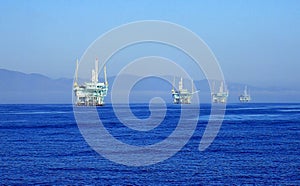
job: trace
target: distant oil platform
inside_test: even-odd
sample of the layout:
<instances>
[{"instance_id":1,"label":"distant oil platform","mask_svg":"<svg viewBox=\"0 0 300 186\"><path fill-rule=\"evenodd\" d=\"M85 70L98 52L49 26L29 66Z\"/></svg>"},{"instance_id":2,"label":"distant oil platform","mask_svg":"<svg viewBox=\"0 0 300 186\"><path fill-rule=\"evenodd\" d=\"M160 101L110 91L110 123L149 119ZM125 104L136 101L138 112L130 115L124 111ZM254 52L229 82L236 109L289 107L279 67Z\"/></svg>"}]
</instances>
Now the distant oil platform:
<instances>
[{"instance_id":1,"label":"distant oil platform","mask_svg":"<svg viewBox=\"0 0 300 186\"><path fill-rule=\"evenodd\" d=\"M76 66L75 79L74 84L74 88L73 88L76 99L74 104L78 106L103 106L104 104L104 98L107 94L108 90L108 84L106 72L106 66L104 66L104 82L98 82L98 72L99 74L98 65L98 59L96 59L95 62L95 69L92 70L92 73L91 82L86 82L82 85L78 85L78 61L77 59Z\"/></svg>"},{"instance_id":2,"label":"distant oil platform","mask_svg":"<svg viewBox=\"0 0 300 186\"><path fill-rule=\"evenodd\" d=\"M247 103L251 101L251 97L250 94L247 89L247 86L245 86L244 93L243 94L239 96L239 101L242 103Z\"/></svg>"},{"instance_id":3,"label":"distant oil platform","mask_svg":"<svg viewBox=\"0 0 300 186\"><path fill-rule=\"evenodd\" d=\"M213 84L213 89L211 94L212 98L212 102L215 103L227 103L227 99L229 95L229 92L224 85L224 84L222 81L219 88L219 91L217 92L216 93L214 89L215 85L215 81Z\"/></svg>"},{"instance_id":4,"label":"distant oil platform","mask_svg":"<svg viewBox=\"0 0 300 186\"><path fill-rule=\"evenodd\" d=\"M192 89L190 93L186 88L185 90L183 87L183 80L182 76L179 82L178 90L176 90L175 83L175 76L173 82L172 91L173 103L176 104L191 104L192 95L195 93L193 89L193 81L192 84Z\"/></svg>"}]
</instances>

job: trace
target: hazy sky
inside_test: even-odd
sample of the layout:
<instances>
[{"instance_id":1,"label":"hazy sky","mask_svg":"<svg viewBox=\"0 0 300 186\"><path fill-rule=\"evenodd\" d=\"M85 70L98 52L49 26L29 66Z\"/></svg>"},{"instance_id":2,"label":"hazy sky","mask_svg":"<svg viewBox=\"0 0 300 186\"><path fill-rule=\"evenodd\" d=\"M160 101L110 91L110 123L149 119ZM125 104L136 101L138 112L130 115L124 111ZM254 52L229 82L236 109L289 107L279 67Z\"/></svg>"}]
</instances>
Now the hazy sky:
<instances>
[{"instance_id":1,"label":"hazy sky","mask_svg":"<svg viewBox=\"0 0 300 186\"><path fill-rule=\"evenodd\" d=\"M287 86L299 84L300 74L300 1L290 1L286 0L278 1L272 0L244 1L155 1L151 0L147 1L132 0L124 1L57 1L23 1L1 1L0 10L0 68L19 71L27 73L41 73L55 78L62 77L72 77L74 73L75 59L80 57L89 45L102 34L115 27L129 22L141 20L161 20L170 21L181 25L193 31L207 43L216 56L222 68L227 81L239 82L259 86Z\"/></svg>"}]
</instances>

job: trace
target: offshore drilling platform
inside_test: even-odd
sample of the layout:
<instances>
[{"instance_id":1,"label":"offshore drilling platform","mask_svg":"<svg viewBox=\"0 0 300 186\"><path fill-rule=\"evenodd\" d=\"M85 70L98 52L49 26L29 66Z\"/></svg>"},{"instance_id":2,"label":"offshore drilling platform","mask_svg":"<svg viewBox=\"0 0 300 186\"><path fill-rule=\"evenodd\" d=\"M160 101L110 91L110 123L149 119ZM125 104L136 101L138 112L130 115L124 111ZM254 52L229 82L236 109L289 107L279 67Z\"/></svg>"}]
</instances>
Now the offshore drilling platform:
<instances>
[{"instance_id":1,"label":"offshore drilling platform","mask_svg":"<svg viewBox=\"0 0 300 186\"><path fill-rule=\"evenodd\" d=\"M243 94L239 96L239 101L242 103L247 103L251 101L251 97L249 92L248 91L247 86L245 86L244 93Z\"/></svg>"},{"instance_id":2,"label":"offshore drilling platform","mask_svg":"<svg viewBox=\"0 0 300 186\"><path fill-rule=\"evenodd\" d=\"M224 85L222 81L219 88L219 91L217 92L216 93L214 89L215 83L213 83L213 89L211 94L212 98L212 102L215 103L226 103L227 101L228 95L229 97L229 92Z\"/></svg>"},{"instance_id":3,"label":"offshore drilling platform","mask_svg":"<svg viewBox=\"0 0 300 186\"><path fill-rule=\"evenodd\" d=\"M76 68L74 86L73 90L76 98L75 97L75 102L74 104L78 106L103 106L104 104L104 98L107 94L108 90L108 84L106 72L106 66L104 66L104 82L98 82L98 72L99 74L98 65L98 59L96 59L95 62L95 69L92 70L92 73L91 82L86 82L82 85L78 85L78 59L76 63Z\"/></svg>"},{"instance_id":4,"label":"offshore drilling platform","mask_svg":"<svg viewBox=\"0 0 300 186\"><path fill-rule=\"evenodd\" d=\"M179 82L178 90L175 89L175 78L174 76L172 91L173 103L176 104L191 104L191 100L193 93L193 85L192 87L192 91L190 92L186 89L183 88L183 81L182 76Z\"/></svg>"}]
</instances>

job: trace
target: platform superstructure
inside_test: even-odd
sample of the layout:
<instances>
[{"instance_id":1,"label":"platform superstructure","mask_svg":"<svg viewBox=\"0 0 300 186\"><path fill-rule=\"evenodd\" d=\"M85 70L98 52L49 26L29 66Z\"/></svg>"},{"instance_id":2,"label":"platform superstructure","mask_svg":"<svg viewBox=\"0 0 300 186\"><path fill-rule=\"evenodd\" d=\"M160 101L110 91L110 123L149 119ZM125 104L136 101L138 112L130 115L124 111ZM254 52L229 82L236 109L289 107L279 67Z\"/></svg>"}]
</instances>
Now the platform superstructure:
<instances>
[{"instance_id":1,"label":"platform superstructure","mask_svg":"<svg viewBox=\"0 0 300 186\"><path fill-rule=\"evenodd\" d=\"M215 103L226 103L227 101L228 95L229 97L229 92L224 85L224 84L222 81L220 84L219 90L220 91L216 92L214 90L215 83L213 83L212 98L212 102Z\"/></svg>"},{"instance_id":2,"label":"platform superstructure","mask_svg":"<svg viewBox=\"0 0 300 186\"><path fill-rule=\"evenodd\" d=\"M245 86L244 93L243 94L239 96L239 101L242 103L247 103L251 101L251 97L249 92L248 91L247 86Z\"/></svg>"},{"instance_id":3,"label":"platform superstructure","mask_svg":"<svg viewBox=\"0 0 300 186\"><path fill-rule=\"evenodd\" d=\"M175 85L175 78L174 76L173 85L172 91L173 103L176 104L191 104L191 100L193 92L193 87L191 92L190 92L186 89L183 88L183 80L182 76L179 82L178 90L176 90Z\"/></svg>"},{"instance_id":4,"label":"platform superstructure","mask_svg":"<svg viewBox=\"0 0 300 186\"><path fill-rule=\"evenodd\" d=\"M106 66L104 66L104 82L98 82L98 72L99 74L98 65L98 59L96 59L95 62L95 69L92 70L92 75L91 80L90 82L86 82L81 85L78 85L78 60L77 60L75 77L74 86L73 91L74 89L75 99L75 104L79 106L100 106L104 105L104 98L107 94L108 90L108 84L106 72Z\"/></svg>"}]
</instances>

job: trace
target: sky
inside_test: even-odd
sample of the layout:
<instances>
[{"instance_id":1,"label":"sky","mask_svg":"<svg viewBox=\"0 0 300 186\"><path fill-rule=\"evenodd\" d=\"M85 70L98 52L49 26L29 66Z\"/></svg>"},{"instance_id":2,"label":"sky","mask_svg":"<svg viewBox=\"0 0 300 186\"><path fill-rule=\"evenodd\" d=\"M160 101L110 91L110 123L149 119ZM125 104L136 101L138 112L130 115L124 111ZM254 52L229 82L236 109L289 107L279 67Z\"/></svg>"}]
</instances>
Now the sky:
<instances>
[{"instance_id":1,"label":"sky","mask_svg":"<svg viewBox=\"0 0 300 186\"><path fill-rule=\"evenodd\" d=\"M76 58L80 58L91 43L104 33L116 27L133 21L150 20L158 20L169 21L183 26L191 30L206 42L215 55L223 71L226 80L256 86L263 86L289 88L299 85L300 71L300 1L283 0L279 1L258 0L246 1L209 1L149 0L141 1L137 0L119 1L79 1L69 0L41 1L35 0L21 1L1 1L0 12L0 68L30 73L39 73L54 78L73 78Z\"/></svg>"}]
</instances>

